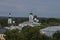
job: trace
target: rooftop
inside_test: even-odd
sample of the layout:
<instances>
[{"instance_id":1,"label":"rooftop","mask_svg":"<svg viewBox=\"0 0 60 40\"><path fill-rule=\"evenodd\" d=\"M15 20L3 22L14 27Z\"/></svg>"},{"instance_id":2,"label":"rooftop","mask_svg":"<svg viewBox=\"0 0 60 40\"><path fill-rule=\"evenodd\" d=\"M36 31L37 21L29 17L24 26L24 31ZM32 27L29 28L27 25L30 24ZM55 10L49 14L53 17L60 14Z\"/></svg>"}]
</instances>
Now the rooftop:
<instances>
[{"instance_id":1,"label":"rooftop","mask_svg":"<svg viewBox=\"0 0 60 40\"><path fill-rule=\"evenodd\" d=\"M53 34L57 31L60 30L60 26L49 26L49 27L39 30L46 35L50 37L54 35Z\"/></svg>"},{"instance_id":2,"label":"rooftop","mask_svg":"<svg viewBox=\"0 0 60 40\"><path fill-rule=\"evenodd\" d=\"M0 29L0 34L4 34L6 30L4 29Z\"/></svg>"}]
</instances>

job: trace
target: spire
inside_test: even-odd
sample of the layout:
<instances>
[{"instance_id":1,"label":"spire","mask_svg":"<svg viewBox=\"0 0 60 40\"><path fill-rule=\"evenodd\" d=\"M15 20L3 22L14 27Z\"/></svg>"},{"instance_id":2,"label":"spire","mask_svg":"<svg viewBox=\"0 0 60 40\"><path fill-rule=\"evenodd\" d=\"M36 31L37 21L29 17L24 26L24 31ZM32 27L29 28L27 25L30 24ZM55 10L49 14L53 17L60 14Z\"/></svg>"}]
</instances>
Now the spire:
<instances>
[{"instance_id":1,"label":"spire","mask_svg":"<svg viewBox=\"0 0 60 40\"><path fill-rule=\"evenodd\" d=\"M11 13L9 13L8 22L8 24L12 24L12 22Z\"/></svg>"},{"instance_id":2,"label":"spire","mask_svg":"<svg viewBox=\"0 0 60 40\"><path fill-rule=\"evenodd\" d=\"M30 15L33 15L33 13L30 13Z\"/></svg>"},{"instance_id":3,"label":"spire","mask_svg":"<svg viewBox=\"0 0 60 40\"><path fill-rule=\"evenodd\" d=\"M33 21L33 17L34 19L33 13L30 13L29 18L29 22L32 23Z\"/></svg>"},{"instance_id":4,"label":"spire","mask_svg":"<svg viewBox=\"0 0 60 40\"><path fill-rule=\"evenodd\" d=\"M8 14L11 15L11 13Z\"/></svg>"},{"instance_id":5,"label":"spire","mask_svg":"<svg viewBox=\"0 0 60 40\"><path fill-rule=\"evenodd\" d=\"M9 13L9 19L11 17L11 13Z\"/></svg>"},{"instance_id":6,"label":"spire","mask_svg":"<svg viewBox=\"0 0 60 40\"><path fill-rule=\"evenodd\" d=\"M34 18L37 18L37 15L34 15Z\"/></svg>"}]
</instances>

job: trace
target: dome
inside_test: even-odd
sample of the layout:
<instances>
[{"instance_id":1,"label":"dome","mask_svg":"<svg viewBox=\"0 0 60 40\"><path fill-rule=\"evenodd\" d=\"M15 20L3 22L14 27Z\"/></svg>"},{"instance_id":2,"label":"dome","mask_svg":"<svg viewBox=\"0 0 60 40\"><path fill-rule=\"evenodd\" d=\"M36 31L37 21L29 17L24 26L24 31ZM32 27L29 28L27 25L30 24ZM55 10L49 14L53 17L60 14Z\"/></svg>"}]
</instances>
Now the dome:
<instances>
[{"instance_id":1,"label":"dome","mask_svg":"<svg viewBox=\"0 0 60 40\"><path fill-rule=\"evenodd\" d=\"M33 13L30 13L30 15L33 15Z\"/></svg>"}]
</instances>

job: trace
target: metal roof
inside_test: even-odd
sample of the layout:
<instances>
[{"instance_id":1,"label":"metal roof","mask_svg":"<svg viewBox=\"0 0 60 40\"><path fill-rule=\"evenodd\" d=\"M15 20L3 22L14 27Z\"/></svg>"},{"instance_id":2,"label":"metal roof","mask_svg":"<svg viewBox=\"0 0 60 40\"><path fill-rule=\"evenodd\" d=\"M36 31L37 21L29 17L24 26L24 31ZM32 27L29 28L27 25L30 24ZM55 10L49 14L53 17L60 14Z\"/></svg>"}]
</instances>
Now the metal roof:
<instances>
[{"instance_id":1,"label":"metal roof","mask_svg":"<svg viewBox=\"0 0 60 40\"><path fill-rule=\"evenodd\" d=\"M46 28L40 30L41 33L42 31L45 35L49 36L53 36L53 35L56 31L60 30L60 26L50 26Z\"/></svg>"}]
</instances>

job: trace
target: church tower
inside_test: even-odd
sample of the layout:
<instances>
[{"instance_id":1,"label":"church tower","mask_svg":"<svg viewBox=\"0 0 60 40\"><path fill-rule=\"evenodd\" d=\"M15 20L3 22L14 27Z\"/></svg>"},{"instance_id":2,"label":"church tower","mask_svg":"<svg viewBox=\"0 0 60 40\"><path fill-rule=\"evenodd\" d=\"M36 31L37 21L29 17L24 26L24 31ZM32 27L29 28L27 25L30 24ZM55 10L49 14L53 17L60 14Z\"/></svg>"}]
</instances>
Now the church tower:
<instances>
[{"instance_id":1,"label":"church tower","mask_svg":"<svg viewBox=\"0 0 60 40\"><path fill-rule=\"evenodd\" d=\"M32 23L33 23L33 17L34 19L33 13L30 13L29 18L29 22Z\"/></svg>"},{"instance_id":2,"label":"church tower","mask_svg":"<svg viewBox=\"0 0 60 40\"><path fill-rule=\"evenodd\" d=\"M38 18L37 20L37 15L34 15L34 22L39 22Z\"/></svg>"},{"instance_id":3,"label":"church tower","mask_svg":"<svg viewBox=\"0 0 60 40\"><path fill-rule=\"evenodd\" d=\"M11 13L9 13L8 22L8 24L12 24L12 20Z\"/></svg>"}]
</instances>

